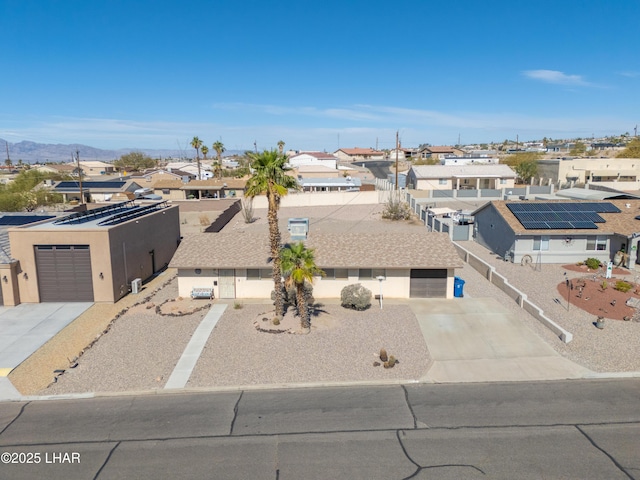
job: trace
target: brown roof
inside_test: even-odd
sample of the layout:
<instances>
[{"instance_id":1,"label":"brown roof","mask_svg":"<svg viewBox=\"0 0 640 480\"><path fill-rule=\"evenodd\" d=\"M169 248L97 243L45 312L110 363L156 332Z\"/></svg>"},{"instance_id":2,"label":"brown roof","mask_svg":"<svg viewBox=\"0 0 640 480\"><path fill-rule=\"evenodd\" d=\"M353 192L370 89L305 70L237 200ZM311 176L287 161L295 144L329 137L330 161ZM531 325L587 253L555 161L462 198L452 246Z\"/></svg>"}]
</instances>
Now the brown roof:
<instances>
[{"instance_id":1,"label":"brown roof","mask_svg":"<svg viewBox=\"0 0 640 480\"><path fill-rule=\"evenodd\" d=\"M322 268L461 268L463 264L447 234L425 231L418 233L346 233L342 234L310 233L306 245L315 249L316 263ZM270 253L267 230L263 233L205 233L185 235L169 266L179 268L263 268L269 266Z\"/></svg>"},{"instance_id":2,"label":"brown roof","mask_svg":"<svg viewBox=\"0 0 640 480\"><path fill-rule=\"evenodd\" d=\"M640 232L640 220L636 220L635 217L640 215L640 200L602 200L597 202L605 202L612 203L622 211L619 213L598 213L607 223L596 223L598 229L567 229L539 230L525 229L509 209L506 205L515 202L503 201L492 201L491 203L505 220L512 230L517 234L550 235L559 234L563 235L572 234L620 234L626 236L630 236L636 232ZM527 202L528 204L543 203L592 203L596 201L546 201L537 201ZM626 205L630 205L628 209Z\"/></svg>"},{"instance_id":3,"label":"brown roof","mask_svg":"<svg viewBox=\"0 0 640 480\"><path fill-rule=\"evenodd\" d=\"M433 153L454 153L457 149L453 147L449 146L430 146L425 148L425 150L427 150Z\"/></svg>"},{"instance_id":4,"label":"brown roof","mask_svg":"<svg viewBox=\"0 0 640 480\"><path fill-rule=\"evenodd\" d=\"M244 189L246 185L246 180L235 178L224 178L221 180L217 179L197 180L192 180L187 183L177 179L173 180L166 180L162 179L154 184L154 189L187 189L200 190L209 188L212 189L220 189L224 188L233 189Z\"/></svg>"},{"instance_id":5,"label":"brown roof","mask_svg":"<svg viewBox=\"0 0 640 480\"><path fill-rule=\"evenodd\" d=\"M381 154L384 152L377 151L373 149L369 148L343 148L338 150L343 152L349 155L364 155Z\"/></svg>"}]
</instances>

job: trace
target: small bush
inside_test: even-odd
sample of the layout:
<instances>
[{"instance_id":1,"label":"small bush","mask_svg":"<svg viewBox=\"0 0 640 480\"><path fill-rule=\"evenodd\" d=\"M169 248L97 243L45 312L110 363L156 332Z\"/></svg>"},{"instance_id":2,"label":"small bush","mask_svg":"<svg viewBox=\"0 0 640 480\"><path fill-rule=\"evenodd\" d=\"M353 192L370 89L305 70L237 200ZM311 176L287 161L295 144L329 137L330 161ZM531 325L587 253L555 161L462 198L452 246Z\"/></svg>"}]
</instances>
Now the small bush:
<instances>
[{"instance_id":1,"label":"small bush","mask_svg":"<svg viewBox=\"0 0 640 480\"><path fill-rule=\"evenodd\" d=\"M622 280L618 280L620 281L617 281L614 287L614 289L624 293L628 292L633 287L632 284Z\"/></svg>"},{"instance_id":2,"label":"small bush","mask_svg":"<svg viewBox=\"0 0 640 480\"><path fill-rule=\"evenodd\" d=\"M592 270L596 270L600 268L600 260L599 260L595 258L588 258L585 262L588 268Z\"/></svg>"},{"instance_id":3,"label":"small bush","mask_svg":"<svg viewBox=\"0 0 640 480\"><path fill-rule=\"evenodd\" d=\"M241 302L235 301L234 304L234 309L239 310L237 309L241 309L243 308L243 304Z\"/></svg>"},{"instance_id":4,"label":"small bush","mask_svg":"<svg viewBox=\"0 0 640 480\"><path fill-rule=\"evenodd\" d=\"M372 292L359 283L357 284L349 285L343 288L341 292L341 304L343 307L353 309L359 311L366 310L371 306Z\"/></svg>"}]
</instances>

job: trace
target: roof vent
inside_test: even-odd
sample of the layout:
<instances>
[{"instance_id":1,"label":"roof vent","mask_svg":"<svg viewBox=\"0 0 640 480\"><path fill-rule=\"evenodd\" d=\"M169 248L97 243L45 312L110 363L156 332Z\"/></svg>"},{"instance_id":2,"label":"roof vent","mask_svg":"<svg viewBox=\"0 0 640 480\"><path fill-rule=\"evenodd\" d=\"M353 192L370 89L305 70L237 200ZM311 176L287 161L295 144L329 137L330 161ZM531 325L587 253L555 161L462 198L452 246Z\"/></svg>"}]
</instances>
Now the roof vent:
<instances>
[{"instance_id":1,"label":"roof vent","mask_svg":"<svg viewBox=\"0 0 640 480\"><path fill-rule=\"evenodd\" d=\"M292 241L302 241L307 239L307 235L309 230L309 218L290 218L288 221L288 228L287 228L290 233L290 237Z\"/></svg>"},{"instance_id":2,"label":"roof vent","mask_svg":"<svg viewBox=\"0 0 640 480\"><path fill-rule=\"evenodd\" d=\"M631 208L631 204L630 203L626 203L625 206L627 208Z\"/></svg>"}]
</instances>

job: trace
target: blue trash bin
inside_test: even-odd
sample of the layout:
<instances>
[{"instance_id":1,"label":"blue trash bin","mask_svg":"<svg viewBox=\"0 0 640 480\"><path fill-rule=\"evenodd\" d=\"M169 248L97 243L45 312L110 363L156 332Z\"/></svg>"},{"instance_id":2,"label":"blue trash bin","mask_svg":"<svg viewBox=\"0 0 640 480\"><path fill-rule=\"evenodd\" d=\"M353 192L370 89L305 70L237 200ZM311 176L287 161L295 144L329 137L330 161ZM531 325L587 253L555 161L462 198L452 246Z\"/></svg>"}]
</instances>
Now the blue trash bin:
<instances>
[{"instance_id":1,"label":"blue trash bin","mask_svg":"<svg viewBox=\"0 0 640 480\"><path fill-rule=\"evenodd\" d=\"M454 279L454 297L462 298L464 296L463 292L463 288L465 283L465 281L459 277L455 276Z\"/></svg>"}]
</instances>

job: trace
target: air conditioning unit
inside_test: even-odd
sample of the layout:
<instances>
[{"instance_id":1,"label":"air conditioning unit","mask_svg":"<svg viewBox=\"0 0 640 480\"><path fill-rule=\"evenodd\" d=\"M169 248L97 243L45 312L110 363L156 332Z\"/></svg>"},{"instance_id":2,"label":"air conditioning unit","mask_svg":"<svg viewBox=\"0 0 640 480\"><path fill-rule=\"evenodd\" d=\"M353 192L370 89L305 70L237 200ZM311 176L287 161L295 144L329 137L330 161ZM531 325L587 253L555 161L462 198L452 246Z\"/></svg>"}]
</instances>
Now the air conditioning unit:
<instances>
[{"instance_id":1,"label":"air conditioning unit","mask_svg":"<svg viewBox=\"0 0 640 480\"><path fill-rule=\"evenodd\" d=\"M135 278L131 283L131 290L133 294L138 294L142 289L142 279L140 278Z\"/></svg>"}]
</instances>

